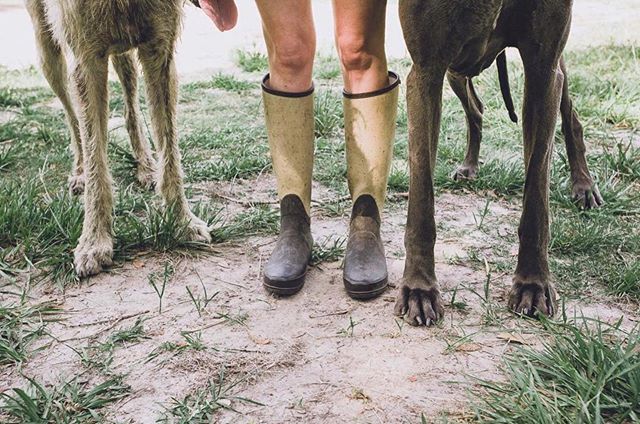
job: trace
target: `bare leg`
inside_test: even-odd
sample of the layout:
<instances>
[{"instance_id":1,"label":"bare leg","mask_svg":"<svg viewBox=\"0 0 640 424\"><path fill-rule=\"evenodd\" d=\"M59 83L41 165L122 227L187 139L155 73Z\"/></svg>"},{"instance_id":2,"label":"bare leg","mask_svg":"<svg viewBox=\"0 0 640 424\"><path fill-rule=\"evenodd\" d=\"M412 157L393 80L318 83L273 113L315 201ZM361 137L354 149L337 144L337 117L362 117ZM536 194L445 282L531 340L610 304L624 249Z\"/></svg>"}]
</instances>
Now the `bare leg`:
<instances>
[{"instance_id":1,"label":"bare leg","mask_svg":"<svg viewBox=\"0 0 640 424\"><path fill-rule=\"evenodd\" d=\"M137 164L137 178L139 182L144 188L153 189L155 182L155 163L149 143L143 132L140 116L138 93L138 74L132 51L127 53L112 56L112 62L121 82L123 89L125 104L125 115L126 127L130 138L133 154Z\"/></svg>"},{"instance_id":2,"label":"bare leg","mask_svg":"<svg viewBox=\"0 0 640 424\"><path fill-rule=\"evenodd\" d=\"M68 80L66 62L60 46L53 38L47 22L43 5L41 1L29 0L25 3L33 24L40 62L43 73L53 91L62 103L67 120L71 141L71 146L74 156L72 172L69 178L69 189L72 195L82 194L84 187L82 144L78 120L68 93Z\"/></svg>"},{"instance_id":3,"label":"bare leg","mask_svg":"<svg viewBox=\"0 0 640 424\"><path fill-rule=\"evenodd\" d=\"M482 131L483 105L476 92L471 78L466 77L447 72L447 77L451 87L460 100L466 116L467 126L467 152L463 164L454 172L453 177L455 180L462 179L472 179L476 177L479 165L479 152L482 139Z\"/></svg>"},{"instance_id":4,"label":"bare leg","mask_svg":"<svg viewBox=\"0 0 640 424\"><path fill-rule=\"evenodd\" d=\"M211 239L207 225L190 211L184 191L180 152L178 148L176 122L177 90L177 78L174 61L173 42L160 45L145 45L139 48L139 55L144 72L147 90L147 98L149 105L155 141L157 147L159 159L159 171L157 183L157 187L167 207L171 207L183 219L188 222L189 234L190 239L209 242Z\"/></svg>"},{"instance_id":5,"label":"bare leg","mask_svg":"<svg viewBox=\"0 0 640 424\"><path fill-rule=\"evenodd\" d=\"M389 85L389 78L387 68L387 62L384 48L385 34L386 0L333 0L336 39L336 43L342 69L345 90L349 93L365 93L377 90Z\"/></svg>"},{"instance_id":6,"label":"bare leg","mask_svg":"<svg viewBox=\"0 0 640 424\"><path fill-rule=\"evenodd\" d=\"M99 273L103 267L108 266L112 263L113 246L112 235L112 210L113 204L112 183L107 161L107 136L108 102L107 75L108 63L106 58L83 56L81 62L77 63L73 73L73 88L80 119L80 128L83 142L84 166L86 179L85 183L84 204L85 210L82 234L75 250L75 268L79 278Z\"/></svg>"},{"instance_id":7,"label":"bare leg","mask_svg":"<svg viewBox=\"0 0 640 424\"><path fill-rule=\"evenodd\" d=\"M299 93L307 91L312 85L312 71L316 45L315 33L310 0L279 0L275 2L271 0L256 0L263 24L263 31L268 52L270 76L268 83L271 89L289 93Z\"/></svg>"},{"instance_id":8,"label":"bare leg","mask_svg":"<svg viewBox=\"0 0 640 424\"><path fill-rule=\"evenodd\" d=\"M560 60L560 67L564 77L563 81L561 102L560 107L560 112L562 120L562 131L564 135L568 159L570 167L572 180L572 199L578 204L586 209L597 208L603 204L603 200L596 185L595 185L588 168L586 157L586 149L584 141L583 129L576 112L573 107L572 101L569 93L567 72L563 57Z\"/></svg>"}]
</instances>

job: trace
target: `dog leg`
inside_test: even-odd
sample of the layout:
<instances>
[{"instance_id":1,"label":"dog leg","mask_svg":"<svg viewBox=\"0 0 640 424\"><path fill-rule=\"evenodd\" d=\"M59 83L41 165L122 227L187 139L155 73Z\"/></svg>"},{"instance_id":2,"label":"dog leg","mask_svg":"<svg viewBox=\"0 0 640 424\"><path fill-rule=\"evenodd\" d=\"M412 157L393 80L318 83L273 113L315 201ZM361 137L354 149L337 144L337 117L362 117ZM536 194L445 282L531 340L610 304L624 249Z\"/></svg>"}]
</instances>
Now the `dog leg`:
<instances>
[{"instance_id":1,"label":"dog leg","mask_svg":"<svg viewBox=\"0 0 640 424\"><path fill-rule=\"evenodd\" d=\"M561 70L564 76L560 108L560 112L562 120L562 130L565 140L567 155L571 172L572 182L572 198L577 204L585 209L596 208L600 206L604 203L596 184L595 184L589 171L586 159L586 148L584 142L583 128L573 107L572 100L569 93L567 72L563 57L560 61Z\"/></svg>"},{"instance_id":2,"label":"dog leg","mask_svg":"<svg viewBox=\"0 0 640 424\"><path fill-rule=\"evenodd\" d=\"M173 42L160 45L144 45L139 48L139 55L145 76L147 91L147 100L150 108L152 125L159 158L159 172L157 182L157 187L164 200L166 206L172 208L188 225L190 239L196 241L211 242L211 237L206 223L195 216L190 210L184 192L181 159L177 141L176 107L177 103L177 77L174 60Z\"/></svg>"},{"instance_id":3,"label":"dog leg","mask_svg":"<svg viewBox=\"0 0 640 424\"><path fill-rule=\"evenodd\" d=\"M80 56L81 60L75 67L72 75L74 96L79 113L81 134L84 141L83 147L85 178L84 209L84 220L82 233L75 251L75 268L78 276L83 277L99 273L106 266L111 265L113 252L112 219L113 197L111 175L108 167L107 152L108 93L107 80L108 62L106 58L92 58L85 54Z\"/></svg>"},{"instance_id":4,"label":"dog leg","mask_svg":"<svg viewBox=\"0 0 640 424\"><path fill-rule=\"evenodd\" d=\"M559 66L559 52L554 56L555 51L541 51L537 44L521 49L525 71L525 85L523 115L524 150L526 181L523 202L523 210L518 231L520 244L516 271L512 288L509 297L509 308L516 312L533 317L537 313L549 316L553 315L556 309L556 293L550 281L548 262L549 224L549 176L553 146L555 127L559 110L564 78Z\"/></svg>"},{"instance_id":5,"label":"dog leg","mask_svg":"<svg viewBox=\"0 0 640 424\"><path fill-rule=\"evenodd\" d=\"M456 95L460 100L466 116L467 126L467 149L465 158L462 165L456 169L453 175L453 180L470 179L474 179L477 175L479 164L479 152L482 139L482 131L483 105L476 92L471 78L447 72L447 78L451 87Z\"/></svg>"},{"instance_id":6,"label":"dog leg","mask_svg":"<svg viewBox=\"0 0 640 424\"><path fill-rule=\"evenodd\" d=\"M430 325L443 317L444 309L435 274L434 261L434 248L436 237L434 209L433 172L435 163L441 116L442 100L442 92L445 70L426 69L414 64L407 80L407 107L409 122L409 142L410 164L409 205L405 238L406 260L403 278L395 307L395 314L404 317L405 321L412 325Z\"/></svg>"},{"instance_id":7,"label":"dog leg","mask_svg":"<svg viewBox=\"0 0 640 424\"><path fill-rule=\"evenodd\" d=\"M126 53L112 56L112 62L121 82L123 89L125 104L125 115L126 127L130 138L132 150L137 163L137 178L142 187L150 190L154 188L155 182L155 163L149 143L143 132L140 118L141 114L139 109L138 88L138 75L132 51Z\"/></svg>"},{"instance_id":8,"label":"dog leg","mask_svg":"<svg viewBox=\"0 0 640 424\"><path fill-rule=\"evenodd\" d=\"M68 91L68 81L66 61L60 45L54 40L48 23L42 1L28 0L26 5L33 24L37 48L42 71L50 86L62 104L65 112L71 139L71 149L74 156L72 172L68 179L70 193L74 195L80 195L84 189L83 163L82 144L78 120Z\"/></svg>"}]
</instances>

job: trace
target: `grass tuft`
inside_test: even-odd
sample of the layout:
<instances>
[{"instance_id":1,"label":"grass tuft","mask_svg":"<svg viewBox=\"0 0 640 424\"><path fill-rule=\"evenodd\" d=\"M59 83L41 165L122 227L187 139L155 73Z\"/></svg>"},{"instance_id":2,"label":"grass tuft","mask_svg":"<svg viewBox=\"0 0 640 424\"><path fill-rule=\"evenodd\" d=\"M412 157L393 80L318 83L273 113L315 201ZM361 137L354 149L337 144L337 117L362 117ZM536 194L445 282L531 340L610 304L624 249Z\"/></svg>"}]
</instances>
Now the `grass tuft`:
<instances>
[{"instance_id":1,"label":"grass tuft","mask_svg":"<svg viewBox=\"0 0 640 424\"><path fill-rule=\"evenodd\" d=\"M508 381L499 383L481 380L477 389L473 391L476 403L477 419L481 422L505 423L510 422L541 424L624 422L637 422L640 418L640 326L628 332L623 331L618 324L613 326L600 322L592 322L584 319L575 325L545 322L547 329L551 335L551 342L543 342L542 349L527 347L509 355L504 366Z\"/></svg>"},{"instance_id":2,"label":"grass tuft","mask_svg":"<svg viewBox=\"0 0 640 424\"><path fill-rule=\"evenodd\" d=\"M0 398L4 403L0 410L9 417L7 423L95 423L104 422L104 418L100 414L100 410L127 396L130 390L128 386L123 384L119 378L113 378L91 388L88 383L75 380L65 382L58 386L49 388L44 386L33 379L29 379L30 389L13 388L12 393L8 392L0 393Z\"/></svg>"}]
</instances>

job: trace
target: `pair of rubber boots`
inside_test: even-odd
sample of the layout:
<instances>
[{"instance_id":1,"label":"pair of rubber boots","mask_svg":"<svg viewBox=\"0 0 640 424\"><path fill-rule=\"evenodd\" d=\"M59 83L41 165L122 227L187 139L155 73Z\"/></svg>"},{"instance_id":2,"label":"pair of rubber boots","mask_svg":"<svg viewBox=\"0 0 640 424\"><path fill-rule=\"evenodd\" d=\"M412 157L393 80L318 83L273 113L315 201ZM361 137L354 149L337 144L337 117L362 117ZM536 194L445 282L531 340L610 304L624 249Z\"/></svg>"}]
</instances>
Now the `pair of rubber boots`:
<instances>
[{"instance_id":1,"label":"pair of rubber boots","mask_svg":"<svg viewBox=\"0 0 640 424\"><path fill-rule=\"evenodd\" d=\"M388 276L384 248L380 236L381 212L386 195L386 188L392 157L396 118L399 77L390 71L388 86L374 92L355 94L344 92L345 133L348 183L353 202L349 232L345 255L343 280L347 293L354 299L370 299L383 293L387 286ZM268 74L262 84L266 123L274 171L277 181L280 200L281 228L275 247L264 269L264 287L276 295L292 295L303 287L308 265L311 258L313 243L310 227L311 186L314 146L313 88L303 93L280 92L269 87Z\"/></svg>"}]
</instances>

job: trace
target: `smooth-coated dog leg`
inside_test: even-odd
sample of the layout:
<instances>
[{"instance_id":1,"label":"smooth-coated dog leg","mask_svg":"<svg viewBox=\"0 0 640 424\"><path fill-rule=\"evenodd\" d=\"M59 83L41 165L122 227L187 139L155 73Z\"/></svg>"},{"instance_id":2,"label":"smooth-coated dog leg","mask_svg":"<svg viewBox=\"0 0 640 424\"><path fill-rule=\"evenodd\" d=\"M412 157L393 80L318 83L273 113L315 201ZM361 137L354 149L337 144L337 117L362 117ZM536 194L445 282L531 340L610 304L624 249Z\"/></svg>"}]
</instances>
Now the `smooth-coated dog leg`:
<instances>
[{"instance_id":1,"label":"smooth-coated dog leg","mask_svg":"<svg viewBox=\"0 0 640 424\"><path fill-rule=\"evenodd\" d=\"M562 121L562 131L564 136L572 180L572 198L577 204L585 209L596 208L600 206L604 203L596 184L595 185L589 170L586 159L586 148L584 142L583 128L580 122L577 114L573 106L568 87L568 76L563 57L560 60L560 67L564 77L560 110Z\"/></svg>"},{"instance_id":2,"label":"smooth-coated dog leg","mask_svg":"<svg viewBox=\"0 0 640 424\"><path fill-rule=\"evenodd\" d=\"M406 260L403 278L395 307L395 314L404 317L405 321L412 325L430 325L443 317L444 309L435 274L434 259L434 248L436 237L434 210L433 171L435 163L441 116L442 100L442 91L445 71L427 70L414 64L407 80L407 107L409 122L409 144L410 164L409 205L405 238Z\"/></svg>"},{"instance_id":3,"label":"smooth-coated dog leg","mask_svg":"<svg viewBox=\"0 0 640 424\"><path fill-rule=\"evenodd\" d=\"M195 216L190 210L184 193L181 160L177 139L176 107L177 103L177 75L174 62L173 41L160 44L146 45L139 47L139 56L144 72L147 91L147 100L150 110L155 143L157 147L159 168L157 188L162 196L166 206L171 208L183 219L188 223L189 236L190 240L209 242L211 238L207 224Z\"/></svg>"},{"instance_id":4,"label":"smooth-coated dog leg","mask_svg":"<svg viewBox=\"0 0 640 424\"><path fill-rule=\"evenodd\" d=\"M112 227L112 217L113 199L111 175L108 167L107 152L108 91L107 83L108 61L106 57L89 57L84 54L76 65L72 75L74 96L79 114L81 135L84 141L83 147L85 178L84 207L84 220L82 233L74 253L76 274L83 277L99 273L106 266L111 265L113 252Z\"/></svg>"},{"instance_id":5,"label":"smooth-coated dog leg","mask_svg":"<svg viewBox=\"0 0 640 424\"><path fill-rule=\"evenodd\" d=\"M548 44L546 49L541 49L533 42L521 49L525 72L525 85L523 115L524 152L526 177L523 201L523 209L518 232L520 241L518 259L513 285L509 297L509 307L516 312L533 317L537 313L549 316L553 315L556 309L556 293L550 281L548 261L549 226L549 175L552 155L555 126L560 105L564 77L559 65L559 58L564 42L556 49Z\"/></svg>"},{"instance_id":6,"label":"smooth-coated dog leg","mask_svg":"<svg viewBox=\"0 0 640 424\"><path fill-rule=\"evenodd\" d=\"M467 149L465 158L462 165L457 168L453 175L453 180L468 179L474 179L477 175L479 164L479 152L482 139L482 131L483 105L476 92L471 78L455 74L451 72L447 72L447 78L452 89L461 102L463 108L465 113L467 125Z\"/></svg>"},{"instance_id":7,"label":"smooth-coated dog leg","mask_svg":"<svg viewBox=\"0 0 640 424\"><path fill-rule=\"evenodd\" d=\"M139 107L138 90L138 73L132 52L128 52L120 55L113 55L111 59L123 88L125 108L125 121L131 144L133 155L137 163L137 179L142 186L147 189L153 189L155 184L155 161L153 158L151 148L142 128L141 115Z\"/></svg>"},{"instance_id":8,"label":"smooth-coated dog leg","mask_svg":"<svg viewBox=\"0 0 640 424\"><path fill-rule=\"evenodd\" d=\"M84 187L82 144L78 119L73 108L73 104L68 92L69 83L65 58L60 45L54 39L50 28L47 22L44 7L42 1L32 0L26 0L26 6L33 24L37 48L42 71L50 86L62 104L64 109L70 134L71 142L70 146L74 156L72 171L68 181L70 193L74 195L82 194Z\"/></svg>"}]
</instances>

